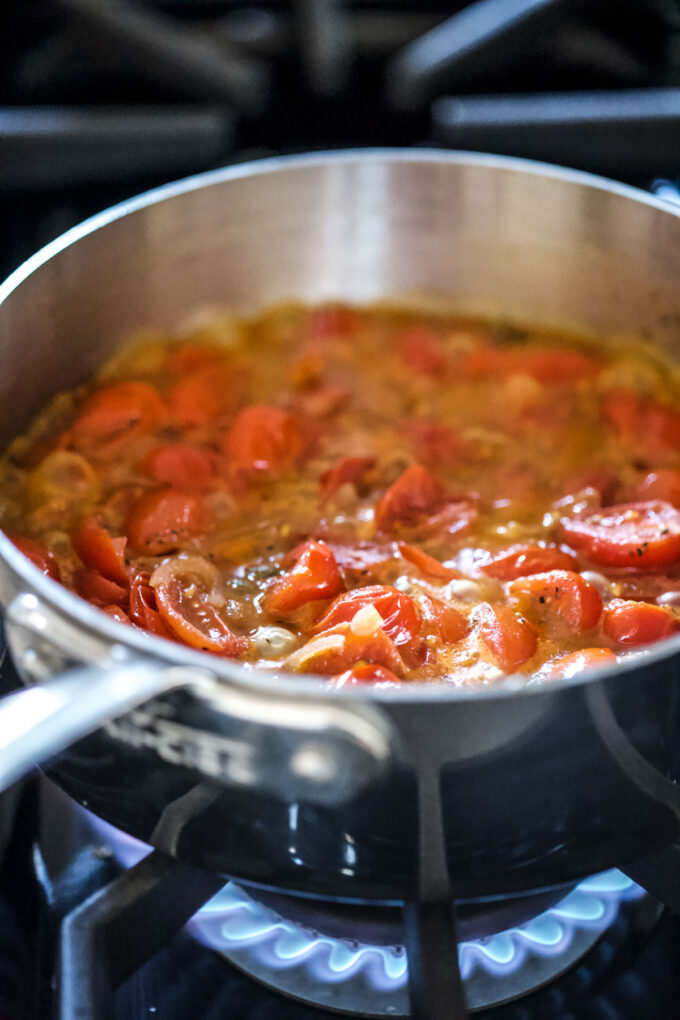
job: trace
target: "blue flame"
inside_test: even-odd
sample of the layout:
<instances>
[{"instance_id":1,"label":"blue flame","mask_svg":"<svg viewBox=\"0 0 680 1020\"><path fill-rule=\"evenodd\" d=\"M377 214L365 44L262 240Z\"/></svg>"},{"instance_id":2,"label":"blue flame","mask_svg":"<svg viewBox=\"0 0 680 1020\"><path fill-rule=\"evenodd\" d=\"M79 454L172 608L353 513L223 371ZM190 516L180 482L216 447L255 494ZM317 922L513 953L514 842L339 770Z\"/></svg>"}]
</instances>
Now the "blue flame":
<instances>
[{"instance_id":1,"label":"blue flame","mask_svg":"<svg viewBox=\"0 0 680 1020\"><path fill-rule=\"evenodd\" d=\"M375 990L388 992L401 988L408 981L408 965L405 950L400 946L371 946L351 940L329 937L282 918L254 900L234 882L230 882L189 921L188 927L197 940L211 948L228 954L230 950L250 947L261 963L273 970L304 966L313 979L331 983L339 983L359 973ZM459 963L463 980L469 978L478 966L494 976L505 976L517 970L529 956L557 957L568 949L576 930L604 931L615 919L621 902L641 897L643 890L619 870L613 869L586 879L554 906L530 921L484 939L459 943ZM89 816L92 825L113 847L117 858L124 867L131 867L150 852L149 847L93 816Z\"/></svg>"}]
</instances>

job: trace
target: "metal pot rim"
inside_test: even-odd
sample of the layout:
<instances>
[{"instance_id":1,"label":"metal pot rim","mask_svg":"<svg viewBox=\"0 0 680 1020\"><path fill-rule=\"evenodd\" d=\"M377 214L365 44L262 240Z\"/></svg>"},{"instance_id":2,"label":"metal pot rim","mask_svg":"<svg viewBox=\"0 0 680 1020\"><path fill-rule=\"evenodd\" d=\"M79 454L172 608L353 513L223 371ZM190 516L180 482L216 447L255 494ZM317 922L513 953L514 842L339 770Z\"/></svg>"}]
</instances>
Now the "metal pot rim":
<instances>
[{"instance_id":1,"label":"metal pot rim","mask_svg":"<svg viewBox=\"0 0 680 1020\"><path fill-rule=\"evenodd\" d=\"M616 195L660 210L680 220L680 206L634 187L594 174L527 159L472 152L421 148L359 148L270 157L200 173L151 189L99 212L54 239L27 259L0 286L0 305L36 270L77 241L108 224L147 207L202 188L232 180L285 170L335 163L389 162L436 163L506 169L534 176L565 181ZM233 683L258 686L301 697L325 689L325 678L248 669L234 661L194 651L118 623L45 575L0 531L0 556L25 583L29 592L34 592L46 602L91 633L112 643L167 662L197 666ZM680 649L680 634L629 659L590 674L552 680L546 685L527 684L526 676L509 676L487 687L457 687L444 683L404 684L392 689L343 688L333 691L333 698L380 702L428 703L446 701L476 701L521 696L535 698L617 676L635 673L640 667L672 658Z\"/></svg>"}]
</instances>

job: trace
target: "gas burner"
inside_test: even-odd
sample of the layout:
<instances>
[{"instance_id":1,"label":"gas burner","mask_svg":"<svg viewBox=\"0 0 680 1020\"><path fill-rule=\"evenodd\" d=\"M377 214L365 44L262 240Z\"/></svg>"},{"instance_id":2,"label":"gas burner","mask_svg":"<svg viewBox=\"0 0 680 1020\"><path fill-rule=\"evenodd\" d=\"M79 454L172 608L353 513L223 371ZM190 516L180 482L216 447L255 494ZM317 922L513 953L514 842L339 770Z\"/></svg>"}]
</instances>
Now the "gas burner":
<instances>
[{"instance_id":1,"label":"gas burner","mask_svg":"<svg viewBox=\"0 0 680 1020\"><path fill-rule=\"evenodd\" d=\"M324 904L287 895L260 892L230 882L189 920L188 929L197 940L265 986L310 1005L361 1017L408 1017L408 961L401 941L400 914L397 908ZM534 992L575 965L620 919L638 912L643 900L653 902L643 889L617 869L588 878L566 892L534 894L475 908L465 907L457 924L464 936L459 945L459 962L469 1013L496 1006ZM88 821L97 836L109 844L122 866L131 867L148 854L150 848L88 813ZM343 925L354 937L341 936Z\"/></svg>"}]
</instances>

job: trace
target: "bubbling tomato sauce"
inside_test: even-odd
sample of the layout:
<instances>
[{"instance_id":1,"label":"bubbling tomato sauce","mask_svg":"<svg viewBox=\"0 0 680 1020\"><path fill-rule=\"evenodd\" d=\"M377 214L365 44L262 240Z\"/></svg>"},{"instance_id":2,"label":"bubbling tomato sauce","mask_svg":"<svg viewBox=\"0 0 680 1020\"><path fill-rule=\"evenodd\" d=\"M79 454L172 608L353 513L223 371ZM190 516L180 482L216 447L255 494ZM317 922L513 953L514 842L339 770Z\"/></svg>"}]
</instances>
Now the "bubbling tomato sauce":
<instances>
[{"instance_id":1,"label":"bubbling tomato sauce","mask_svg":"<svg viewBox=\"0 0 680 1020\"><path fill-rule=\"evenodd\" d=\"M537 682L609 665L676 632L680 615L680 395L675 370L641 348L616 349L592 340L389 306L360 307L274 307L245 322L223 316L176 336L150 334L128 345L90 384L58 397L8 449L0 465L0 524L20 549L43 571L124 625L257 668L323 675L334 685L415 683L489 684L512 672Z\"/></svg>"}]
</instances>

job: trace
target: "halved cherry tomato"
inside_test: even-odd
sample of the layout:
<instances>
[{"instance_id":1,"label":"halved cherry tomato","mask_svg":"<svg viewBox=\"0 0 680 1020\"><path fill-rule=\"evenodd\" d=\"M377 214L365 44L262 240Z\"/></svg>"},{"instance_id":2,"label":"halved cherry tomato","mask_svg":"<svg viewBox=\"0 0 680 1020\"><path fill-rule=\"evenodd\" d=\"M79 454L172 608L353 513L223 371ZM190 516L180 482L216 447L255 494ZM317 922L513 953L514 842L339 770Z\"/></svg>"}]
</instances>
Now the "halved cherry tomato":
<instances>
[{"instance_id":1,"label":"halved cherry tomato","mask_svg":"<svg viewBox=\"0 0 680 1020\"><path fill-rule=\"evenodd\" d=\"M286 616L308 602L332 598L345 588L332 551L325 542L311 539L305 543L292 570L274 582L267 590L264 601L266 611L275 616Z\"/></svg>"},{"instance_id":2,"label":"halved cherry tomato","mask_svg":"<svg viewBox=\"0 0 680 1020\"><path fill-rule=\"evenodd\" d=\"M637 449L645 448L653 455L655 450L664 449L674 451L680 444L680 413L671 407L644 398L633 391L621 388L609 391L603 398L602 405L603 414L615 429L622 443Z\"/></svg>"},{"instance_id":3,"label":"halved cherry tomato","mask_svg":"<svg viewBox=\"0 0 680 1020\"><path fill-rule=\"evenodd\" d=\"M223 448L229 457L233 471L248 474L264 473L274 476L281 474L292 468L302 455L307 444L301 423L295 415L279 408L263 405L251 405L240 412L223 442Z\"/></svg>"},{"instance_id":4,"label":"halved cherry tomato","mask_svg":"<svg viewBox=\"0 0 680 1020\"><path fill-rule=\"evenodd\" d=\"M451 644L456 643L466 636L469 630L468 619L458 610L452 606L448 606L439 600L425 595L419 602L423 619L423 632L432 633L439 637L444 643Z\"/></svg>"},{"instance_id":5,"label":"halved cherry tomato","mask_svg":"<svg viewBox=\"0 0 680 1020\"><path fill-rule=\"evenodd\" d=\"M490 561L481 565L481 570L489 576L505 581L553 570L572 570L575 563L574 557L564 552L555 546L543 546L535 545L515 545L506 550L493 556Z\"/></svg>"},{"instance_id":6,"label":"halved cherry tomato","mask_svg":"<svg viewBox=\"0 0 680 1020\"><path fill-rule=\"evenodd\" d=\"M383 667L398 677L404 677L406 673L406 666L393 640L380 628L370 634L354 634L350 623L345 622L339 624L331 630L317 635L289 656L287 663L291 669L302 672L324 674L337 674L359 663L369 663Z\"/></svg>"},{"instance_id":7,"label":"halved cherry tomato","mask_svg":"<svg viewBox=\"0 0 680 1020\"><path fill-rule=\"evenodd\" d=\"M124 587L129 586L129 579L124 552L128 540L124 537L112 538L108 531L99 522L94 516L82 521L72 535L72 542L75 550L85 566L98 571L106 578Z\"/></svg>"},{"instance_id":8,"label":"halved cherry tomato","mask_svg":"<svg viewBox=\"0 0 680 1020\"><path fill-rule=\"evenodd\" d=\"M236 400L234 374L224 365L213 364L203 368L196 369L178 381L167 394L168 407L172 417L181 424L187 426L199 426L219 422L234 411Z\"/></svg>"},{"instance_id":9,"label":"halved cherry tomato","mask_svg":"<svg viewBox=\"0 0 680 1020\"><path fill-rule=\"evenodd\" d=\"M61 581L61 575L58 563L54 555L40 544L34 540L24 536L9 536L14 545L44 574L56 581Z\"/></svg>"},{"instance_id":10,"label":"halved cherry tomato","mask_svg":"<svg viewBox=\"0 0 680 1020\"><path fill-rule=\"evenodd\" d=\"M82 454L96 458L113 453L134 438L152 430L164 417L164 405L156 389L146 382L123 382L97 391L88 398L66 436L67 443Z\"/></svg>"},{"instance_id":11,"label":"halved cherry tomato","mask_svg":"<svg viewBox=\"0 0 680 1020\"><path fill-rule=\"evenodd\" d=\"M421 622L414 603L411 598L396 588L389 586L375 585L350 591L338 596L311 631L316 634L327 631L339 624L352 621L358 612L368 606L372 606L383 620L379 627L394 643L402 655L406 655L411 661L419 661L422 656L422 644L420 636Z\"/></svg>"},{"instance_id":12,"label":"halved cherry tomato","mask_svg":"<svg viewBox=\"0 0 680 1020\"><path fill-rule=\"evenodd\" d=\"M671 635L677 628L676 621L666 609L644 602L630 602L615 598L606 609L603 626L604 632L609 639L622 646L635 646L649 644Z\"/></svg>"},{"instance_id":13,"label":"halved cherry tomato","mask_svg":"<svg viewBox=\"0 0 680 1020\"><path fill-rule=\"evenodd\" d=\"M108 605L100 607L103 612L112 617L118 621L129 625L131 623L130 619L123 609L116 605Z\"/></svg>"},{"instance_id":14,"label":"halved cherry tomato","mask_svg":"<svg viewBox=\"0 0 680 1020\"><path fill-rule=\"evenodd\" d=\"M420 522L423 517L436 513L451 501L443 485L422 465L414 463L395 481L375 505L374 516L376 526L381 530L386 531L397 525L414 525Z\"/></svg>"},{"instance_id":15,"label":"halved cherry tomato","mask_svg":"<svg viewBox=\"0 0 680 1020\"><path fill-rule=\"evenodd\" d=\"M453 580L462 576L459 571L452 570L448 568L438 560L417 547L401 541L397 543L401 556L414 565L426 576L445 581Z\"/></svg>"},{"instance_id":16,"label":"halved cherry tomato","mask_svg":"<svg viewBox=\"0 0 680 1020\"><path fill-rule=\"evenodd\" d=\"M97 570L82 568L75 571L73 575L73 585L79 595L99 607L112 604L123 606L127 606L129 598L129 592L128 588L106 578Z\"/></svg>"},{"instance_id":17,"label":"halved cherry tomato","mask_svg":"<svg viewBox=\"0 0 680 1020\"><path fill-rule=\"evenodd\" d=\"M376 461L375 457L347 457L322 474L320 481L320 497L322 502L328 501L342 485L349 483L358 486L362 482L366 475L375 465Z\"/></svg>"},{"instance_id":18,"label":"halved cherry tomato","mask_svg":"<svg viewBox=\"0 0 680 1020\"><path fill-rule=\"evenodd\" d=\"M129 615L132 622L141 628L158 636L174 639L174 635L166 625L158 610L155 592L149 583L150 577L149 572L139 572L132 579L130 590Z\"/></svg>"},{"instance_id":19,"label":"halved cherry tomato","mask_svg":"<svg viewBox=\"0 0 680 1020\"><path fill-rule=\"evenodd\" d=\"M141 463L142 468L159 483L186 490L203 490L209 487L217 473L216 457L211 452L195 444L180 442L162 444L150 451Z\"/></svg>"},{"instance_id":20,"label":"halved cherry tomato","mask_svg":"<svg viewBox=\"0 0 680 1020\"><path fill-rule=\"evenodd\" d=\"M377 567L393 558L394 555L392 545L385 543L374 543L366 541L349 544L328 538L327 543L333 552L336 562L342 571L357 583L375 573Z\"/></svg>"},{"instance_id":21,"label":"halved cherry tomato","mask_svg":"<svg viewBox=\"0 0 680 1020\"><path fill-rule=\"evenodd\" d=\"M337 688L345 686L366 683L392 683L396 684L400 682L398 677L388 669L382 666L371 663L363 663L355 666L334 677L331 684Z\"/></svg>"},{"instance_id":22,"label":"halved cherry tomato","mask_svg":"<svg viewBox=\"0 0 680 1020\"><path fill-rule=\"evenodd\" d=\"M211 522L205 506L197 496L168 488L146 492L133 507L127 526L128 539L133 550L140 553L155 556L181 548L186 542L208 528Z\"/></svg>"},{"instance_id":23,"label":"halved cherry tomato","mask_svg":"<svg viewBox=\"0 0 680 1020\"><path fill-rule=\"evenodd\" d=\"M587 670L595 669L614 664L617 660L616 656L610 649L602 647L594 647L575 651L567 655L551 666L548 675L555 678L564 677L570 677Z\"/></svg>"},{"instance_id":24,"label":"halved cherry tomato","mask_svg":"<svg viewBox=\"0 0 680 1020\"><path fill-rule=\"evenodd\" d=\"M622 504L602 509L590 510L570 518L563 518L560 523L561 538L573 548L594 562L605 566L647 569L665 566L680 559L680 511L663 500Z\"/></svg>"},{"instance_id":25,"label":"halved cherry tomato","mask_svg":"<svg viewBox=\"0 0 680 1020\"><path fill-rule=\"evenodd\" d=\"M602 599L597 588L574 571L561 569L519 578L510 583L509 591L512 596L529 601L539 616L559 617L572 632L580 634L592 629L596 626L602 613Z\"/></svg>"},{"instance_id":26,"label":"halved cherry tomato","mask_svg":"<svg viewBox=\"0 0 680 1020\"><path fill-rule=\"evenodd\" d=\"M506 672L511 672L526 662L535 654L537 647L537 638L534 629L528 622L521 618L508 606L499 604L481 603L475 611L474 618L481 638L488 647L499 667Z\"/></svg>"},{"instance_id":27,"label":"halved cherry tomato","mask_svg":"<svg viewBox=\"0 0 680 1020\"><path fill-rule=\"evenodd\" d=\"M415 373L434 377L439 376L444 372L447 366L447 361L440 337L432 330L424 325L418 325L406 329L400 338L398 346L399 355L407 367Z\"/></svg>"},{"instance_id":28,"label":"halved cherry tomato","mask_svg":"<svg viewBox=\"0 0 680 1020\"><path fill-rule=\"evenodd\" d=\"M248 640L234 634L213 603L208 599L209 593L198 576L194 577L190 573L178 575L167 572L154 586L157 605L162 618L174 634L187 644L195 648L230 657L237 657L248 650Z\"/></svg>"},{"instance_id":29,"label":"halved cherry tomato","mask_svg":"<svg viewBox=\"0 0 680 1020\"><path fill-rule=\"evenodd\" d=\"M454 430L447 426L421 420L413 419L404 423L403 428L406 434L413 444L417 461L434 466L456 463L465 452L465 442Z\"/></svg>"},{"instance_id":30,"label":"halved cherry tomato","mask_svg":"<svg viewBox=\"0 0 680 1020\"><path fill-rule=\"evenodd\" d=\"M646 475L637 488L637 494L641 500L661 500L669 503L675 507L680 507L680 471L672 469L660 469Z\"/></svg>"}]
</instances>

